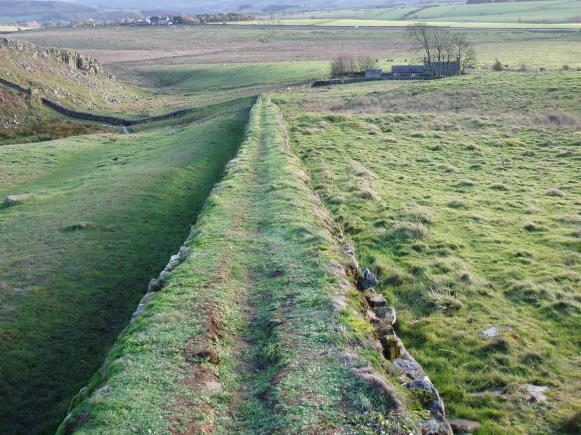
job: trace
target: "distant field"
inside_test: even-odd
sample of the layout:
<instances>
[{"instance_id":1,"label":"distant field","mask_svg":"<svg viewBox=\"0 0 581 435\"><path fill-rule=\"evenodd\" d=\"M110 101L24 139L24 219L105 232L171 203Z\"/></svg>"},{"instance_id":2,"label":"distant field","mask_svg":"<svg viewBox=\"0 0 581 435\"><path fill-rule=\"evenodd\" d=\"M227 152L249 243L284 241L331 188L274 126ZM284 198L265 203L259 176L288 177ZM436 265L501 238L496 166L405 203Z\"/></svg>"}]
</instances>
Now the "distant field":
<instances>
[{"instance_id":1,"label":"distant field","mask_svg":"<svg viewBox=\"0 0 581 435\"><path fill-rule=\"evenodd\" d=\"M136 68L137 74L143 77L158 89L170 88L184 90L194 93L205 93L225 91L238 88L275 85L283 85L287 83L301 83L315 80L328 74L329 66L327 62L319 61L312 61L308 62L286 62L213 64L184 66L157 66Z\"/></svg>"},{"instance_id":2,"label":"distant field","mask_svg":"<svg viewBox=\"0 0 581 435\"><path fill-rule=\"evenodd\" d=\"M463 4L428 6L402 6L390 8L358 9L352 10L306 13L287 16L293 19L336 20L341 19L385 21L402 20L408 20L445 22L512 23L565 23L578 21L581 16L581 7L577 0L552 1L538 1L480 4L470 5Z\"/></svg>"},{"instance_id":3,"label":"distant field","mask_svg":"<svg viewBox=\"0 0 581 435\"><path fill-rule=\"evenodd\" d=\"M581 113L581 77L579 72L546 74L522 73L492 73L433 82L369 83L279 95L276 100L284 109L291 128L291 144L310 172L315 187L339 224L356 244L363 266L373 268L380 277L379 289L399 310L401 322L395 325L426 369L445 400L450 417L474 419L484 424L479 433L575 433L579 426L579 326L581 321L579 255L581 185L578 178ZM547 403L528 402L524 384L549 386ZM482 332L491 327L499 327L499 337L485 338Z\"/></svg>"},{"instance_id":4,"label":"distant field","mask_svg":"<svg viewBox=\"0 0 581 435\"><path fill-rule=\"evenodd\" d=\"M152 29L121 27L94 29L46 29L13 35L42 45L66 47L83 51L97 58L120 77L146 84L160 83L164 86L183 85L197 91L206 88L210 91L232 87L239 81L247 85L253 83L295 83L320 73L322 78L328 74L323 65L336 56L355 53L380 60L393 59L397 63L420 60L421 54L413 47L404 30L375 29L289 28L237 28L223 27L185 27L173 29ZM488 68L497 59L516 68L526 64L529 68L541 67L559 69L566 64L572 67L581 67L581 59L578 54L581 37L580 32L560 33L523 31L518 30L499 32L473 30L466 33L474 44L480 68ZM220 93L208 92L210 98L221 98ZM173 99L184 96L174 95Z\"/></svg>"},{"instance_id":5,"label":"distant field","mask_svg":"<svg viewBox=\"0 0 581 435\"><path fill-rule=\"evenodd\" d=\"M387 20L357 19L344 18L346 19L291 19L247 21L236 23L239 25L271 25L294 26L335 27L405 27L423 21L422 19L414 20L399 20L401 21ZM581 23L561 23L557 24L549 23L544 24L538 23L482 21L476 22L469 21L451 20L444 21L439 19L428 21L430 25L438 27L465 28L476 29L480 28L489 29L581 29Z\"/></svg>"}]
</instances>

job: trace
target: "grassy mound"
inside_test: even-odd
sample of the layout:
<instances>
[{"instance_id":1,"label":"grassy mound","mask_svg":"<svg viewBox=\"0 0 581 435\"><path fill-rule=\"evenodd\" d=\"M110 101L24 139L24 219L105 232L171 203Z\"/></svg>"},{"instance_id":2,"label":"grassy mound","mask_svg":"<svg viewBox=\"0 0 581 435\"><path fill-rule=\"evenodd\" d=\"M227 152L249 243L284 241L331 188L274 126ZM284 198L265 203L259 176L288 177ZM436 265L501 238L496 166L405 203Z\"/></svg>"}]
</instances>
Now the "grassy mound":
<instances>
[{"instance_id":1,"label":"grassy mound","mask_svg":"<svg viewBox=\"0 0 581 435\"><path fill-rule=\"evenodd\" d=\"M371 337L369 325L357 313L359 296L346 279L341 262L347 261L330 232L330 219L309 187L309 180L287 147L282 119L273 103L262 97L253 110L247 136L236 159L230 164L226 178L216 187L188 241L189 257L166 278L167 286L159 292L146 295L138 315L118 341L88 388L79 395L76 407L60 428L60 433L199 432L231 433L318 432L366 432L407 433L415 428L416 420L425 413L399 388L389 387L386 361L363 345Z\"/></svg>"}]
</instances>

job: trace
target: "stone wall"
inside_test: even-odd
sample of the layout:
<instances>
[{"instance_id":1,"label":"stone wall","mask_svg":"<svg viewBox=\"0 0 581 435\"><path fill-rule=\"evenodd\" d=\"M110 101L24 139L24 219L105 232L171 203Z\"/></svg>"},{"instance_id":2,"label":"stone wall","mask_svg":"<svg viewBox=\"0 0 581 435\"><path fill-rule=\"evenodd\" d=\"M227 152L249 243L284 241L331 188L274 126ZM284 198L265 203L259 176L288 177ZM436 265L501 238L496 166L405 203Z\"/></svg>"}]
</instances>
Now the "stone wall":
<instances>
[{"instance_id":1,"label":"stone wall","mask_svg":"<svg viewBox=\"0 0 581 435\"><path fill-rule=\"evenodd\" d=\"M192 107L175 111L160 115L136 119L131 119L105 115L100 115L73 110L42 96L41 100L43 104L60 113L69 117L77 119L91 121L113 125L122 126L129 126L153 122L182 117L193 111Z\"/></svg>"},{"instance_id":2,"label":"stone wall","mask_svg":"<svg viewBox=\"0 0 581 435\"><path fill-rule=\"evenodd\" d=\"M25 94L30 96L32 93L31 89L25 88L17 84L2 78L0 78L0 83L17 91Z\"/></svg>"}]
</instances>

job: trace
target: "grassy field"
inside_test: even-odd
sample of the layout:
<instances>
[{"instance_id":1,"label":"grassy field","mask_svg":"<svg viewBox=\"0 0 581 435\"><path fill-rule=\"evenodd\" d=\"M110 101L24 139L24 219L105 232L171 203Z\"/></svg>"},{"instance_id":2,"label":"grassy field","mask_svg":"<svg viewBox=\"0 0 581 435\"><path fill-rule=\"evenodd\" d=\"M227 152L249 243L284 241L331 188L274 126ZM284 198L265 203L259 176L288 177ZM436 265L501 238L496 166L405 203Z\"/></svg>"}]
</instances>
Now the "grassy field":
<instances>
[{"instance_id":1,"label":"grassy field","mask_svg":"<svg viewBox=\"0 0 581 435\"><path fill-rule=\"evenodd\" d=\"M294 19L327 19L378 20L383 21L406 20L451 22L512 23L564 23L571 22L580 16L580 8L576 0L551 0L547 1L537 1L479 4L470 5L464 4L426 6L401 6L389 8L380 8L321 12L297 14L287 17Z\"/></svg>"},{"instance_id":2,"label":"grassy field","mask_svg":"<svg viewBox=\"0 0 581 435\"><path fill-rule=\"evenodd\" d=\"M214 64L179 66L154 66L137 68L136 72L140 77L142 81L158 89L164 89L188 91L187 95L209 94L248 88L266 87L297 83L309 83L328 74L329 64L323 61L310 61L305 62L282 62Z\"/></svg>"},{"instance_id":3,"label":"grassy field","mask_svg":"<svg viewBox=\"0 0 581 435\"><path fill-rule=\"evenodd\" d=\"M67 47L89 53L103 63L119 77L148 86L157 83L177 84L182 91L190 87L200 95L199 91L207 88L206 97L212 101L221 98L229 98L230 91L223 90L234 86L240 80L244 83L280 83L284 80L295 83L320 73L322 78L328 74L324 64L336 56L355 53L380 60L393 59L395 63L415 62L422 58L403 30L373 29L279 28L275 30L267 28L231 28L227 26L202 28L192 26L173 29L152 29L117 27L106 29L50 29L25 33L25 39L43 45ZM581 32L563 33L520 31L516 30L499 32L474 30L466 33L476 50L478 68L488 69L497 58L517 69L523 64L531 68L559 69L566 64L573 68L581 67L577 48L581 41ZM170 101L188 105L201 100L173 94L170 99L144 98L127 106L126 111L146 110L149 104L156 108L167 106ZM198 81L194 73L200 73ZM193 71L189 77L186 71Z\"/></svg>"},{"instance_id":4,"label":"grassy field","mask_svg":"<svg viewBox=\"0 0 581 435\"><path fill-rule=\"evenodd\" d=\"M312 176L314 186L340 225L355 243L363 264L378 272L382 292L398 309L400 322L395 326L440 390L451 416L473 419L484 424L478 433L575 433L579 428L579 324L581 311L578 274L581 189L577 175L581 125L579 73L546 74L491 73L433 82L364 84L281 95L274 100L282 105L291 129L291 144ZM547 403L528 402L525 384L549 386ZM500 336L488 338L482 332L496 326Z\"/></svg>"},{"instance_id":5,"label":"grassy field","mask_svg":"<svg viewBox=\"0 0 581 435\"><path fill-rule=\"evenodd\" d=\"M170 274L167 287L149 297L142 312L116 344L100 372L78 400L82 400L58 433L109 433L113 428L116 433L335 433L340 432L391 433L414 429L422 407L402 389L393 390L391 397L363 381L357 368L381 373L378 355L362 347L365 321L356 316L359 294L347 284L340 262L346 261L331 232L330 223L313 192L297 158L286 147L286 133L279 111L267 98L260 99L252 112L249 127L238 157L230 164L227 176L215 189L186 245L192 250L187 259ZM380 420L376 416L388 414L396 400L405 400L410 412ZM344 360L347 353L352 361Z\"/></svg>"},{"instance_id":6,"label":"grassy field","mask_svg":"<svg viewBox=\"0 0 581 435\"><path fill-rule=\"evenodd\" d=\"M156 276L183 241L215 182L220 178L226 162L236 153L247 118L247 99L201 113L202 120L185 125L167 126L126 135L112 133L84 136L34 144L0 146L0 197L10 194L30 194L30 201L0 210L0 274L1 278L0 343L0 425L2 433L35 433L53 430L64 416L71 398L96 370L105 352L125 325L152 276Z\"/></svg>"},{"instance_id":7,"label":"grassy field","mask_svg":"<svg viewBox=\"0 0 581 435\"><path fill-rule=\"evenodd\" d=\"M266 20L244 21L236 24L240 25L255 26L259 25L266 26L270 25L283 26L302 26L325 27L404 27L412 25L418 22L428 21L431 26L440 27L478 29L556 29L581 29L581 23L574 22L562 23L540 23L479 21L480 22L454 20L450 19L445 21L441 19L435 20L388 20L354 19L350 18L340 19L282 19Z\"/></svg>"}]
</instances>

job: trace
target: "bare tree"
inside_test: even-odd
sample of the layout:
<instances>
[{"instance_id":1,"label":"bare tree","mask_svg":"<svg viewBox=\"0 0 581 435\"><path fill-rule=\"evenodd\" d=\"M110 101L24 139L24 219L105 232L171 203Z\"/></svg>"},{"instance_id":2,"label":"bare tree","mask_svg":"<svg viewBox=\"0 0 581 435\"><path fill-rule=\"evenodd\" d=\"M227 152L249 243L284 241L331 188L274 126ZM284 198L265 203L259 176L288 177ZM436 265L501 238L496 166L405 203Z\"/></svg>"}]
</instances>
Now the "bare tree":
<instances>
[{"instance_id":1,"label":"bare tree","mask_svg":"<svg viewBox=\"0 0 581 435\"><path fill-rule=\"evenodd\" d=\"M476 53L472 45L467 39L465 34L461 33L456 33L454 36L454 44L460 64L460 74L465 74L469 68L474 67L476 60Z\"/></svg>"},{"instance_id":2,"label":"bare tree","mask_svg":"<svg viewBox=\"0 0 581 435\"><path fill-rule=\"evenodd\" d=\"M377 59L370 57L366 56L368 57L361 57L356 60L357 64L357 67L358 71L363 71L376 68L377 64Z\"/></svg>"},{"instance_id":3,"label":"bare tree","mask_svg":"<svg viewBox=\"0 0 581 435\"><path fill-rule=\"evenodd\" d=\"M362 72L368 69L372 69L376 67L377 63L376 59L369 57L363 57L355 58L349 55L343 55L335 58L331 61L331 77L338 77L352 75Z\"/></svg>"},{"instance_id":4,"label":"bare tree","mask_svg":"<svg viewBox=\"0 0 581 435\"><path fill-rule=\"evenodd\" d=\"M449 30L431 27L423 23L418 23L408 27L408 33L410 37L423 52L426 68L432 72L437 77L450 74L452 62L458 62L458 74L464 74L469 66L474 64L476 58L474 50L464 34L449 31Z\"/></svg>"},{"instance_id":5,"label":"bare tree","mask_svg":"<svg viewBox=\"0 0 581 435\"><path fill-rule=\"evenodd\" d=\"M425 61L428 67L432 62L432 55L433 39L432 32L431 28L424 23L417 23L413 25L408 27L408 33L411 39L416 42L419 46L424 51L425 55Z\"/></svg>"}]
</instances>

